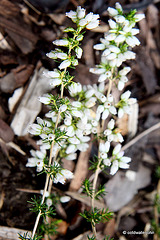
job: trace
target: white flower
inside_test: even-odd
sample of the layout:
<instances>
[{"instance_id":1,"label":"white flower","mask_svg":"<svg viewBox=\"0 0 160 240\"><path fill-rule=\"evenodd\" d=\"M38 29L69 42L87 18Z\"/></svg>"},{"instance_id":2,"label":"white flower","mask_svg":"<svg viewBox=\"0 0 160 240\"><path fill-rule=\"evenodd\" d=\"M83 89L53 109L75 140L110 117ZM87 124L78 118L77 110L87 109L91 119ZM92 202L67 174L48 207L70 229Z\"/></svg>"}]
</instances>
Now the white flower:
<instances>
[{"instance_id":1,"label":"white flower","mask_svg":"<svg viewBox=\"0 0 160 240\"><path fill-rule=\"evenodd\" d=\"M125 169L129 168L129 165L128 164L131 160L131 158L123 156L124 154L123 150L122 152L121 149L121 144L118 144L114 149L112 155L113 161L112 159L112 164L110 172L111 175L113 175L117 172L119 167Z\"/></svg>"},{"instance_id":2,"label":"white flower","mask_svg":"<svg viewBox=\"0 0 160 240\"><path fill-rule=\"evenodd\" d=\"M112 73L111 75L111 71L106 71L105 73L101 74L99 78L98 77L98 82L102 82L111 77Z\"/></svg>"},{"instance_id":3,"label":"white flower","mask_svg":"<svg viewBox=\"0 0 160 240\"><path fill-rule=\"evenodd\" d=\"M113 175L118 171L118 162L119 161L115 160L112 165L110 170L110 174Z\"/></svg>"},{"instance_id":4,"label":"white flower","mask_svg":"<svg viewBox=\"0 0 160 240\"><path fill-rule=\"evenodd\" d=\"M75 136L67 139L71 144L80 144L80 140L76 137Z\"/></svg>"},{"instance_id":5,"label":"white flower","mask_svg":"<svg viewBox=\"0 0 160 240\"><path fill-rule=\"evenodd\" d=\"M119 35L114 39L116 43L121 43L125 41L126 37L123 35Z\"/></svg>"},{"instance_id":6,"label":"white flower","mask_svg":"<svg viewBox=\"0 0 160 240\"><path fill-rule=\"evenodd\" d=\"M102 119L104 120L108 117L109 113L113 114L114 115L117 113L116 108L113 106L111 104L113 100L111 96L110 98L108 98L106 102L105 102L103 106L104 108L102 115Z\"/></svg>"},{"instance_id":7,"label":"white flower","mask_svg":"<svg viewBox=\"0 0 160 240\"><path fill-rule=\"evenodd\" d=\"M111 33L106 36L106 40L111 41L115 40L117 36L115 33Z\"/></svg>"},{"instance_id":8,"label":"white flower","mask_svg":"<svg viewBox=\"0 0 160 240\"><path fill-rule=\"evenodd\" d=\"M114 16L118 15L118 11L115 9L110 7L106 10L108 10L110 16Z\"/></svg>"},{"instance_id":9,"label":"white flower","mask_svg":"<svg viewBox=\"0 0 160 240\"><path fill-rule=\"evenodd\" d=\"M82 104L81 102L77 101L73 101L72 104L73 107L77 108L81 108Z\"/></svg>"},{"instance_id":10,"label":"white flower","mask_svg":"<svg viewBox=\"0 0 160 240\"><path fill-rule=\"evenodd\" d=\"M106 158L107 159L103 159L103 162L105 166L110 166L111 164L111 163L110 159Z\"/></svg>"},{"instance_id":11,"label":"white flower","mask_svg":"<svg viewBox=\"0 0 160 240\"><path fill-rule=\"evenodd\" d=\"M124 114L124 112L123 108L119 108L118 113L118 118L122 118Z\"/></svg>"},{"instance_id":12,"label":"white flower","mask_svg":"<svg viewBox=\"0 0 160 240\"><path fill-rule=\"evenodd\" d=\"M28 158L28 163L27 161L26 167L37 167L37 171L39 172L43 170L43 160L44 160L46 156L46 151L44 150L40 150L42 151L36 150L38 151L31 150L31 155L34 157Z\"/></svg>"},{"instance_id":13,"label":"white flower","mask_svg":"<svg viewBox=\"0 0 160 240\"><path fill-rule=\"evenodd\" d=\"M134 17L136 22L138 22L145 18L145 15L143 14L136 14Z\"/></svg>"},{"instance_id":14,"label":"white flower","mask_svg":"<svg viewBox=\"0 0 160 240\"><path fill-rule=\"evenodd\" d=\"M67 136L72 137L75 135L75 131L73 126L69 126L66 130L66 134Z\"/></svg>"},{"instance_id":15,"label":"white flower","mask_svg":"<svg viewBox=\"0 0 160 240\"><path fill-rule=\"evenodd\" d=\"M108 128L112 130L113 129L115 124L115 120L113 119L111 119L108 124Z\"/></svg>"},{"instance_id":16,"label":"white flower","mask_svg":"<svg viewBox=\"0 0 160 240\"><path fill-rule=\"evenodd\" d=\"M60 106L59 111L59 112L63 112L67 110L67 105L64 104Z\"/></svg>"},{"instance_id":17,"label":"white flower","mask_svg":"<svg viewBox=\"0 0 160 240\"><path fill-rule=\"evenodd\" d=\"M67 116L64 120L64 124L68 126L70 126L72 122L72 119L68 117Z\"/></svg>"},{"instance_id":18,"label":"white flower","mask_svg":"<svg viewBox=\"0 0 160 240\"><path fill-rule=\"evenodd\" d=\"M59 183L64 184L67 179L72 179L73 177L73 173L70 171L66 169L62 169L61 172L57 173L56 176L55 175L53 182L54 180L54 184L55 183L61 182Z\"/></svg>"},{"instance_id":19,"label":"white flower","mask_svg":"<svg viewBox=\"0 0 160 240\"><path fill-rule=\"evenodd\" d=\"M129 67L124 67L123 69L119 71L119 73L121 76L125 76L127 73L131 71L131 68Z\"/></svg>"},{"instance_id":20,"label":"white flower","mask_svg":"<svg viewBox=\"0 0 160 240\"><path fill-rule=\"evenodd\" d=\"M69 155L65 157L65 159L70 160L75 160L77 158L77 154L76 153L73 153L69 154Z\"/></svg>"},{"instance_id":21,"label":"white flower","mask_svg":"<svg viewBox=\"0 0 160 240\"><path fill-rule=\"evenodd\" d=\"M66 169L63 169L61 172L62 175L67 179L72 179L73 177L73 173L70 171Z\"/></svg>"},{"instance_id":22,"label":"white flower","mask_svg":"<svg viewBox=\"0 0 160 240\"><path fill-rule=\"evenodd\" d=\"M83 53L82 48L78 47L77 46L75 50L77 58L80 59L82 55L82 51Z\"/></svg>"},{"instance_id":23,"label":"white flower","mask_svg":"<svg viewBox=\"0 0 160 240\"><path fill-rule=\"evenodd\" d=\"M55 139L55 135L53 134L49 134L48 136L48 140L52 141L53 140Z\"/></svg>"},{"instance_id":24,"label":"white flower","mask_svg":"<svg viewBox=\"0 0 160 240\"><path fill-rule=\"evenodd\" d=\"M134 28L132 29L131 30L131 34L134 35L135 35L139 33L139 29Z\"/></svg>"},{"instance_id":25,"label":"white flower","mask_svg":"<svg viewBox=\"0 0 160 240\"><path fill-rule=\"evenodd\" d=\"M135 59L136 55L134 52L127 50L129 51L124 52L124 54L123 54L126 60Z\"/></svg>"},{"instance_id":26,"label":"white flower","mask_svg":"<svg viewBox=\"0 0 160 240\"><path fill-rule=\"evenodd\" d=\"M89 145L90 144L84 143L79 144L77 145L77 149L82 152L84 152L88 149Z\"/></svg>"},{"instance_id":27,"label":"white flower","mask_svg":"<svg viewBox=\"0 0 160 240\"><path fill-rule=\"evenodd\" d=\"M77 95L78 93L82 91L82 85L80 83L76 83L74 82L68 87L69 91L69 92L72 97Z\"/></svg>"},{"instance_id":28,"label":"white flower","mask_svg":"<svg viewBox=\"0 0 160 240\"><path fill-rule=\"evenodd\" d=\"M63 196L60 198L60 202L63 203L69 202L71 198L70 196Z\"/></svg>"},{"instance_id":29,"label":"white flower","mask_svg":"<svg viewBox=\"0 0 160 240\"><path fill-rule=\"evenodd\" d=\"M49 52L51 53L47 53L46 56L50 58L55 59L56 57L55 53L53 52Z\"/></svg>"},{"instance_id":30,"label":"white flower","mask_svg":"<svg viewBox=\"0 0 160 240\"><path fill-rule=\"evenodd\" d=\"M59 40L52 41L54 42L52 43L58 46L68 46L69 45L69 41L66 39L61 39Z\"/></svg>"},{"instance_id":31,"label":"white flower","mask_svg":"<svg viewBox=\"0 0 160 240\"><path fill-rule=\"evenodd\" d=\"M121 95L121 99L125 101L128 99L129 99L129 98L131 94L131 92L129 90L127 91Z\"/></svg>"},{"instance_id":32,"label":"white flower","mask_svg":"<svg viewBox=\"0 0 160 240\"><path fill-rule=\"evenodd\" d=\"M70 66L71 64L72 63L68 60L64 60L59 66L60 71L62 69L64 69Z\"/></svg>"},{"instance_id":33,"label":"white flower","mask_svg":"<svg viewBox=\"0 0 160 240\"><path fill-rule=\"evenodd\" d=\"M113 151L113 155L116 155L120 152L121 148L121 144L117 144Z\"/></svg>"},{"instance_id":34,"label":"white flower","mask_svg":"<svg viewBox=\"0 0 160 240\"><path fill-rule=\"evenodd\" d=\"M45 94L41 97L38 97L38 100L42 103L47 105L50 104L51 100L51 96L49 94Z\"/></svg>"},{"instance_id":35,"label":"white flower","mask_svg":"<svg viewBox=\"0 0 160 240\"><path fill-rule=\"evenodd\" d=\"M91 97L85 104L86 107L89 108L93 107L96 103L96 99L97 100L95 97Z\"/></svg>"},{"instance_id":36,"label":"white flower","mask_svg":"<svg viewBox=\"0 0 160 240\"><path fill-rule=\"evenodd\" d=\"M36 118L38 124L43 125L44 123L43 119L42 119L39 117Z\"/></svg>"},{"instance_id":37,"label":"white flower","mask_svg":"<svg viewBox=\"0 0 160 240\"><path fill-rule=\"evenodd\" d=\"M57 78L55 78L50 81L50 85L53 87L60 85L62 82L62 80Z\"/></svg>"},{"instance_id":38,"label":"white flower","mask_svg":"<svg viewBox=\"0 0 160 240\"><path fill-rule=\"evenodd\" d=\"M95 89L91 87L90 89L85 92L85 97L88 98L92 97L94 95L95 91Z\"/></svg>"},{"instance_id":39,"label":"white flower","mask_svg":"<svg viewBox=\"0 0 160 240\"><path fill-rule=\"evenodd\" d=\"M109 55L111 53L110 48L109 50L108 48L104 50L102 54L103 57L104 55L104 57ZM108 45L108 47L109 47L109 46Z\"/></svg>"},{"instance_id":40,"label":"white flower","mask_svg":"<svg viewBox=\"0 0 160 240\"><path fill-rule=\"evenodd\" d=\"M118 53L116 54L120 53L120 49L117 47L113 45L110 45L109 48L110 51L114 53Z\"/></svg>"},{"instance_id":41,"label":"white flower","mask_svg":"<svg viewBox=\"0 0 160 240\"><path fill-rule=\"evenodd\" d=\"M42 131L43 127L38 124L31 124L29 127L28 132L34 135L40 135Z\"/></svg>"},{"instance_id":42,"label":"white flower","mask_svg":"<svg viewBox=\"0 0 160 240\"><path fill-rule=\"evenodd\" d=\"M49 197L49 192L47 191L46 190L45 197ZM45 190L40 190L40 194L43 195L44 191Z\"/></svg>"},{"instance_id":43,"label":"white flower","mask_svg":"<svg viewBox=\"0 0 160 240\"><path fill-rule=\"evenodd\" d=\"M90 30L95 28L98 27L99 23L99 20L95 20L97 21L92 21L86 25L86 28Z\"/></svg>"},{"instance_id":44,"label":"white flower","mask_svg":"<svg viewBox=\"0 0 160 240\"><path fill-rule=\"evenodd\" d=\"M109 21L108 19L108 21L110 28L115 29L117 26L116 22L110 19Z\"/></svg>"},{"instance_id":45,"label":"white flower","mask_svg":"<svg viewBox=\"0 0 160 240\"><path fill-rule=\"evenodd\" d=\"M97 44L92 47L96 50L104 50L105 48L105 44L101 43L99 44Z\"/></svg>"},{"instance_id":46,"label":"white flower","mask_svg":"<svg viewBox=\"0 0 160 240\"><path fill-rule=\"evenodd\" d=\"M124 75L122 75L119 80L118 84L118 88L120 91L124 88L125 84L128 80L128 78Z\"/></svg>"},{"instance_id":47,"label":"white flower","mask_svg":"<svg viewBox=\"0 0 160 240\"><path fill-rule=\"evenodd\" d=\"M123 81L119 81L118 84L118 90L120 90L120 91L124 88L125 84Z\"/></svg>"},{"instance_id":48,"label":"white flower","mask_svg":"<svg viewBox=\"0 0 160 240\"><path fill-rule=\"evenodd\" d=\"M49 77L54 78L59 78L60 76L60 74L56 68L54 71L44 71L43 73L46 77L51 78Z\"/></svg>"},{"instance_id":49,"label":"white flower","mask_svg":"<svg viewBox=\"0 0 160 240\"><path fill-rule=\"evenodd\" d=\"M83 27L87 24L87 20L85 19L81 19L79 22L79 26Z\"/></svg>"},{"instance_id":50,"label":"white flower","mask_svg":"<svg viewBox=\"0 0 160 240\"><path fill-rule=\"evenodd\" d=\"M51 207L52 203L52 199L48 198L47 197L46 203L48 207Z\"/></svg>"},{"instance_id":51,"label":"white flower","mask_svg":"<svg viewBox=\"0 0 160 240\"><path fill-rule=\"evenodd\" d=\"M73 67L74 66L77 66L78 64L78 60L76 59L75 58L72 62Z\"/></svg>"},{"instance_id":52,"label":"white flower","mask_svg":"<svg viewBox=\"0 0 160 240\"><path fill-rule=\"evenodd\" d=\"M71 11L66 13L66 16L72 19L74 23L75 21L76 23L77 17L77 13L76 12L71 10Z\"/></svg>"},{"instance_id":53,"label":"white flower","mask_svg":"<svg viewBox=\"0 0 160 240\"><path fill-rule=\"evenodd\" d=\"M66 155L67 154L75 153L77 151L77 147L73 144L71 144L67 147L66 151Z\"/></svg>"},{"instance_id":54,"label":"white flower","mask_svg":"<svg viewBox=\"0 0 160 240\"><path fill-rule=\"evenodd\" d=\"M78 35L76 38L77 41L82 41L83 39L83 35Z\"/></svg>"},{"instance_id":55,"label":"white flower","mask_svg":"<svg viewBox=\"0 0 160 240\"><path fill-rule=\"evenodd\" d=\"M105 143L100 143L99 148L101 158L103 158L103 159L107 157L107 153L109 152L110 146L110 142L106 141Z\"/></svg>"},{"instance_id":56,"label":"white flower","mask_svg":"<svg viewBox=\"0 0 160 240\"><path fill-rule=\"evenodd\" d=\"M61 52L57 52L56 54L57 58L59 58L63 60L67 59L68 55L65 53Z\"/></svg>"},{"instance_id":57,"label":"white flower","mask_svg":"<svg viewBox=\"0 0 160 240\"><path fill-rule=\"evenodd\" d=\"M121 11L122 12L123 12L122 5L121 7L120 3L116 2L115 5L116 9Z\"/></svg>"},{"instance_id":58,"label":"white flower","mask_svg":"<svg viewBox=\"0 0 160 240\"><path fill-rule=\"evenodd\" d=\"M80 7L82 6L78 6L77 9L77 16L80 20L81 19L85 17L85 9L83 8Z\"/></svg>"},{"instance_id":59,"label":"white flower","mask_svg":"<svg viewBox=\"0 0 160 240\"><path fill-rule=\"evenodd\" d=\"M117 15L113 18L115 19L117 23L124 23L125 19L125 17L121 15Z\"/></svg>"},{"instance_id":60,"label":"white flower","mask_svg":"<svg viewBox=\"0 0 160 240\"><path fill-rule=\"evenodd\" d=\"M115 53L110 53L110 54L106 56L107 60L112 60L116 58L117 56L117 54Z\"/></svg>"},{"instance_id":61,"label":"white flower","mask_svg":"<svg viewBox=\"0 0 160 240\"><path fill-rule=\"evenodd\" d=\"M130 37L132 36L130 36L126 38L126 43L133 48L134 47L137 45L137 46L140 45L140 41L134 36Z\"/></svg>"}]
</instances>

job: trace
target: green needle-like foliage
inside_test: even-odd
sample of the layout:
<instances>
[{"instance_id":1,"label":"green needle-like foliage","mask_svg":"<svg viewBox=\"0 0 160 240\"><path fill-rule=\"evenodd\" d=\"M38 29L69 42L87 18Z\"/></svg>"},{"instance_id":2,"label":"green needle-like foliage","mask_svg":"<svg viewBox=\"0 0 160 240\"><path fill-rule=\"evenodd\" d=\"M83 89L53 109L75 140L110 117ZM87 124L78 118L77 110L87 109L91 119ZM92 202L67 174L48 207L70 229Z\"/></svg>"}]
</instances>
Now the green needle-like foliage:
<instances>
[{"instance_id":1,"label":"green needle-like foliage","mask_svg":"<svg viewBox=\"0 0 160 240\"><path fill-rule=\"evenodd\" d=\"M42 239L42 236L39 236L35 235L32 239L31 235L30 237L28 233L24 233L23 237L20 233L19 235L19 239L24 240L38 240Z\"/></svg>"},{"instance_id":2,"label":"green needle-like foliage","mask_svg":"<svg viewBox=\"0 0 160 240\"><path fill-rule=\"evenodd\" d=\"M49 209L46 203L41 204L41 200L39 198L37 201L36 197L30 199L33 201L27 201L32 204L33 207L30 208L30 211L37 213L40 211L41 211L41 217L42 215L45 219L47 216L54 216L55 214L55 209L53 207L49 207Z\"/></svg>"},{"instance_id":3,"label":"green needle-like foliage","mask_svg":"<svg viewBox=\"0 0 160 240\"><path fill-rule=\"evenodd\" d=\"M86 210L82 213L80 213L81 216L87 220L87 222L91 222L93 226L94 224L94 227L96 223L97 224L101 222L103 222L103 223L108 221L108 220L112 218L113 214L113 213L108 211L108 209L102 209L94 208L94 211L93 209L89 211L86 211Z\"/></svg>"}]
</instances>

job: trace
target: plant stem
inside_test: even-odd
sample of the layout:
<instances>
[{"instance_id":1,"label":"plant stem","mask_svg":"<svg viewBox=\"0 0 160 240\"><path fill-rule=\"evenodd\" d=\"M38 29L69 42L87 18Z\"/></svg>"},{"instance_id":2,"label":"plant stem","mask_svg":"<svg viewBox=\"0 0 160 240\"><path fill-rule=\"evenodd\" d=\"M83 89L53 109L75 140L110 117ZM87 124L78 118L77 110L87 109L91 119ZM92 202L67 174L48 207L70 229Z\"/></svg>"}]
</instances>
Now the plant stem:
<instances>
[{"instance_id":1,"label":"plant stem","mask_svg":"<svg viewBox=\"0 0 160 240\"><path fill-rule=\"evenodd\" d=\"M47 190L48 185L50 178L50 177L47 173L45 185L42 198L41 205L44 203L45 197ZM38 225L41 215L41 210L40 210L37 216L35 224L33 230L32 234L32 238L34 237L37 229ZM50 150L49 161L48 165L50 168L51 162L52 162L53 165L54 161L53 162L52 161L52 156L54 144L54 140L53 139ZM56 121L55 126L53 133L54 133L56 128L57 128L59 120L60 114L60 113L59 111L57 117ZM61 99L63 96L64 90L64 86L62 82L61 89ZM66 69L65 70L66 72ZM50 188L51 190L51 187Z\"/></svg>"},{"instance_id":2,"label":"plant stem","mask_svg":"<svg viewBox=\"0 0 160 240\"><path fill-rule=\"evenodd\" d=\"M47 173L45 185L42 198L41 205L44 203L45 197L47 190L49 179L50 177ZM40 210L37 216L35 224L33 230L32 234L32 238L34 237L37 229L38 225L41 215L41 210ZM49 165L48 163L49 167L51 165L52 155L54 143L54 141L53 139L51 146L49 160Z\"/></svg>"},{"instance_id":3,"label":"plant stem","mask_svg":"<svg viewBox=\"0 0 160 240\"><path fill-rule=\"evenodd\" d=\"M100 173L100 167L102 160L100 157L100 152L98 152L98 164L96 169L94 178L93 183L92 191L91 206L93 211L94 211L95 201L95 194L97 182L99 173ZM112 85L112 81L113 83L112 79L109 79L109 84L107 92L107 98L108 98L111 91ZM96 237L97 233L96 235L96 229L94 221L92 224L91 222L92 228L92 230L95 237ZM102 132L104 130L105 120L102 120L102 123L100 128L100 132ZM101 141L100 139L99 144L104 141L102 139Z\"/></svg>"}]
</instances>

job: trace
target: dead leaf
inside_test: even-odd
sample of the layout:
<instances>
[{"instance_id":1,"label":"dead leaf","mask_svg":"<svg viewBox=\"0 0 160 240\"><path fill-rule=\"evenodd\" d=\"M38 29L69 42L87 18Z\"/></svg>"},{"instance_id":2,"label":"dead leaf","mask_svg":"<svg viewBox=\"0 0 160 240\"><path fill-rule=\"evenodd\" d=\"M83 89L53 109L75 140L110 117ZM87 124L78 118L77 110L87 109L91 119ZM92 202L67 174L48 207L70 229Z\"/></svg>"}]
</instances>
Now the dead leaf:
<instances>
[{"instance_id":1,"label":"dead leaf","mask_svg":"<svg viewBox=\"0 0 160 240\"><path fill-rule=\"evenodd\" d=\"M11 71L11 72L2 78L1 77L0 85L0 89L4 92L9 93L13 92L13 90L19 87L24 85L24 84L29 78L33 71L34 66L32 65L21 65L19 66Z\"/></svg>"},{"instance_id":2,"label":"dead leaf","mask_svg":"<svg viewBox=\"0 0 160 240\"><path fill-rule=\"evenodd\" d=\"M112 218L112 219L108 221L105 225L104 232L103 230L104 235L106 235L112 237L114 234L115 230L115 226L116 222L115 223L115 218Z\"/></svg>"},{"instance_id":3,"label":"dead leaf","mask_svg":"<svg viewBox=\"0 0 160 240\"><path fill-rule=\"evenodd\" d=\"M25 136L28 132L29 124L32 124L35 120L36 116L37 116L41 109L42 104L38 101L38 97L51 90L51 88L48 82L48 79L42 74L44 70L45 69L40 69L40 71L35 70L35 72L31 80L27 90L23 97L14 117L12 121L11 126L17 136Z\"/></svg>"},{"instance_id":4,"label":"dead leaf","mask_svg":"<svg viewBox=\"0 0 160 240\"><path fill-rule=\"evenodd\" d=\"M150 55L146 48L141 47L141 51L138 51L137 54L137 60L139 67L140 67L143 81L148 94L153 94L155 91L157 84L157 80L155 76L154 67L152 60L150 59Z\"/></svg>"},{"instance_id":5,"label":"dead leaf","mask_svg":"<svg viewBox=\"0 0 160 240\"><path fill-rule=\"evenodd\" d=\"M159 23L158 8L152 4L150 4L147 9L147 21L149 28L153 28L156 27Z\"/></svg>"},{"instance_id":6,"label":"dead leaf","mask_svg":"<svg viewBox=\"0 0 160 240\"><path fill-rule=\"evenodd\" d=\"M2 191L0 194L0 210L3 206L5 195L6 194Z\"/></svg>"},{"instance_id":7,"label":"dead leaf","mask_svg":"<svg viewBox=\"0 0 160 240\"><path fill-rule=\"evenodd\" d=\"M65 19L66 19L66 15L64 14L48 14L48 15L56 24L61 25L62 25Z\"/></svg>"},{"instance_id":8,"label":"dead leaf","mask_svg":"<svg viewBox=\"0 0 160 240\"><path fill-rule=\"evenodd\" d=\"M86 152L80 152L80 153L77 164L76 163L76 168L74 173L74 177L70 184L69 190L75 191L79 190L80 186L81 188L82 183L85 179L87 175L88 171L88 166L89 160L92 144L91 142L89 146L89 147Z\"/></svg>"},{"instance_id":9,"label":"dead leaf","mask_svg":"<svg viewBox=\"0 0 160 240\"><path fill-rule=\"evenodd\" d=\"M0 121L0 137L3 141L7 143L7 142L11 142L12 141L14 137L14 133L13 131L7 123L5 123L1 118Z\"/></svg>"},{"instance_id":10,"label":"dead leaf","mask_svg":"<svg viewBox=\"0 0 160 240\"><path fill-rule=\"evenodd\" d=\"M13 96L9 98L8 103L9 111L12 112L13 112L15 106L19 100L22 95L24 89L22 87L20 88L19 88L15 90L13 95L11 95Z\"/></svg>"},{"instance_id":11,"label":"dead leaf","mask_svg":"<svg viewBox=\"0 0 160 240\"><path fill-rule=\"evenodd\" d=\"M89 39L86 43L83 48L84 52L83 56L84 56L85 61L86 65L90 67L95 65L94 57L93 44L94 44L93 39Z\"/></svg>"}]
</instances>

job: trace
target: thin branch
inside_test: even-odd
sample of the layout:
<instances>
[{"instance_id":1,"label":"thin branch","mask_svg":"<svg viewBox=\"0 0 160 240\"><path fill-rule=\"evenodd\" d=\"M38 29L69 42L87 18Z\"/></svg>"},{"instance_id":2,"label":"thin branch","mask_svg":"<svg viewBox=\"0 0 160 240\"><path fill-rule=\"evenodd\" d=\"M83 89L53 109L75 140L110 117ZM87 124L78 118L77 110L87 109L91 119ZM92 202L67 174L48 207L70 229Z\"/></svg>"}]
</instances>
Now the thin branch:
<instances>
[{"instance_id":1,"label":"thin branch","mask_svg":"<svg viewBox=\"0 0 160 240\"><path fill-rule=\"evenodd\" d=\"M94 175L93 182L92 192L91 205L94 212L95 198L95 194L97 182L99 173L101 172L100 167L102 160L100 158L100 152L98 152L98 162L99 160L97 167L97 168ZM112 88L112 79L110 79L109 82L107 93L107 98L108 98ZM92 229L93 233L97 240L96 234L97 236L96 231L95 223L93 222L94 223L90 225L92 225ZM102 132L104 130L105 120L102 120L102 123L100 128L100 132ZM102 139L101 141L100 139L99 144L104 141Z\"/></svg>"},{"instance_id":2,"label":"thin branch","mask_svg":"<svg viewBox=\"0 0 160 240\"><path fill-rule=\"evenodd\" d=\"M132 140L122 147L122 150L125 150L133 145L142 138L144 137L153 131L158 130L156 129L160 128L160 123L158 123L154 125L140 134L134 138Z\"/></svg>"}]
</instances>

